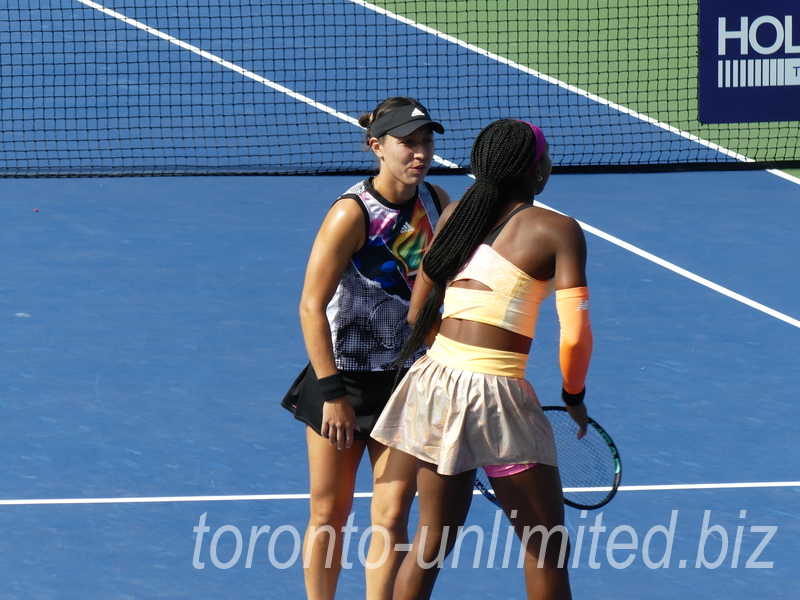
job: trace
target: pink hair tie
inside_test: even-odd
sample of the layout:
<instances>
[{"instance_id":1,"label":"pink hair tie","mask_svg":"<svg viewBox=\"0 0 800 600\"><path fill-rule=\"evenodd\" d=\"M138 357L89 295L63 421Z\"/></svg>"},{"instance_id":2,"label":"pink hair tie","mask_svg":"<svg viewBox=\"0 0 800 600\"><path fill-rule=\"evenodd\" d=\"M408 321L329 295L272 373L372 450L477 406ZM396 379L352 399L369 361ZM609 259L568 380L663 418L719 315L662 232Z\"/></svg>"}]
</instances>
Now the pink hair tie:
<instances>
[{"instance_id":1,"label":"pink hair tie","mask_svg":"<svg viewBox=\"0 0 800 600\"><path fill-rule=\"evenodd\" d=\"M526 171L526 175L531 171L541 158L543 154L546 143L546 139L542 130L537 126L525 121L520 121L530 126L534 134L536 143L535 157L529 169Z\"/></svg>"}]
</instances>

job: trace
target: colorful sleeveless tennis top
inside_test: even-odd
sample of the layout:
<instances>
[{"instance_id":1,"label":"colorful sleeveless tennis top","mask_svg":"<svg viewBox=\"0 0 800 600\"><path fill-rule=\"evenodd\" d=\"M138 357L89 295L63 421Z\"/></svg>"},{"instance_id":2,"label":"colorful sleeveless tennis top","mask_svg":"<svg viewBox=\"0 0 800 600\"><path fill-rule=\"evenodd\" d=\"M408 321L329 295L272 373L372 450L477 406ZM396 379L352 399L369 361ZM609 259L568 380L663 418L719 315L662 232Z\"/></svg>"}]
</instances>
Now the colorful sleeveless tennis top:
<instances>
[{"instance_id":1,"label":"colorful sleeveless tennis top","mask_svg":"<svg viewBox=\"0 0 800 600\"><path fill-rule=\"evenodd\" d=\"M354 186L339 198L355 199L364 211L366 231L366 243L352 258L345 270L336 291L327 308L327 314L331 329L335 361L338 369L348 371L372 371L389 370L411 329L406 319L413 285L419 268L423 253L430 243L441 210L438 198L432 187L426 183L419 187L415 198L402 204L393 204L384 198L372 187L371 180L366 180ZM424 353L424 349L407 362L408 367Z\"/></svg>"}]
</instances>

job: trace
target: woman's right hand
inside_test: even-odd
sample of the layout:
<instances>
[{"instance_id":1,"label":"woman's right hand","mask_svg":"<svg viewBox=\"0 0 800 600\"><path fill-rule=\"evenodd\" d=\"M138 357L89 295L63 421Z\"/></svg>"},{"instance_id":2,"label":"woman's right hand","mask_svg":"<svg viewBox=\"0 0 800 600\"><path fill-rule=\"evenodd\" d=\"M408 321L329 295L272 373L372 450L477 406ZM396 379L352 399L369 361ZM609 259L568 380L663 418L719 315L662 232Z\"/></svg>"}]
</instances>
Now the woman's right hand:
<instances>
[{"instance_id":1,"label":"woman's right hand","mask_svg":"<svg viewBox=\"0 0 800 600\"><path fill-rule=\"evenodd\" d=\"M588 414L585 403L581 402L581 404L574 406L566 406L566 410L575 423L579 426L579 430L577 434L577 439L582 439L586 433L589 422Z\"/></svg>"},{"instance_id":2,"label":"woman's right hand","mask_svg":"<svg viewBox=\"0 0 800 600\"><path fill-rule=\"evenodd\" d=\"M345 396L333 400L324 402L323 409L321 431L321 435L329 440L331 445L337 445L338 449L350 448L352 444L354 435L354 430L359 430L354 410L347 397Z\"/></svg>"}]
</instances>

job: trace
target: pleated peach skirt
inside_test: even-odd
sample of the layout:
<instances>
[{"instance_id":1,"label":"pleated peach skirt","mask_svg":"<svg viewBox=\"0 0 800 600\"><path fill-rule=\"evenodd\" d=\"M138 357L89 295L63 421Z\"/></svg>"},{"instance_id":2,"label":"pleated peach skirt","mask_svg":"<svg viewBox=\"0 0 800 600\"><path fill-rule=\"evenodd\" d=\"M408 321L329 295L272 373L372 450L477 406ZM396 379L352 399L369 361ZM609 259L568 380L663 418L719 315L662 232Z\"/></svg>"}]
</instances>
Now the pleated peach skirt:
<instances>
[{"instance_id":1,"label":"pleated peach skirt","mask_svg":"<svg viewBox=\"0 0 800 600\"><path fill-rule=\"evenodd\" d=\"M437 465L437 473L451 475L483 466L525 463L536 463L557 466L556 453L552 430L530 383L522 377L515 377L497 373L517 373L521 356L524 369L524 356L460 344L439 336L429 351L413 365L390 398L371 434L377 441ZM502 366L503 354L508 355L506 368Z\"/></svg>"}]
</instances>

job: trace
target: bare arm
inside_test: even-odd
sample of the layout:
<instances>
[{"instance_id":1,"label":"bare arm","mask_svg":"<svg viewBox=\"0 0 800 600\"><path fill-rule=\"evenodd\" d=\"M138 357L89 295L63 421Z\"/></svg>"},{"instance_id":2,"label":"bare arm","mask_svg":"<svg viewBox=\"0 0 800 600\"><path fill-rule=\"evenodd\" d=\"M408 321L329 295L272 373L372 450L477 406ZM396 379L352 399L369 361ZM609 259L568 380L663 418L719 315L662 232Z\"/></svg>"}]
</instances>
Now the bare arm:
<instances>
[{"instance_id":1,"label":"bare arm","mask_svg":"<svg viewBox=\"0 0 800 600\"><path fill-rule=\"evenodd\" d=\"M451 202L449 195L444 189L439 186L435 184L431 184L435 190L437 194L439 201L440 206L443 212Z\"/></svg>"},{"instance_id":2,"label":"bare arm","mask_svg":"<svg viewBox=\"0 0 800 600\"><path fill-rule=\"evenodd\" d=\"M554 242L556 263L555 278L555 290L587 286L586 270L587 252L585 237L579 223L570 217L559 216L559 225L554 232L555 236Z\"/></svg>"},{"instance_id":3,"label":"bare arm","mask_svg":"<svg viewBox=\"0 0 800 600\"><path fill-rule=\"evenodd\" d=\"M301 325L308 356L319 379L339 373L335 363L330 326L326 314L326 309L352 256L365 242L364 215L355 200L345 198L334 204L322 224L313 245L309 259L300 304ZM344 396L324 404L321 434L340 447L350 447L353 437L353 430L356 426L355 415L348 398Z\"/></svg>"}]
</instances>

